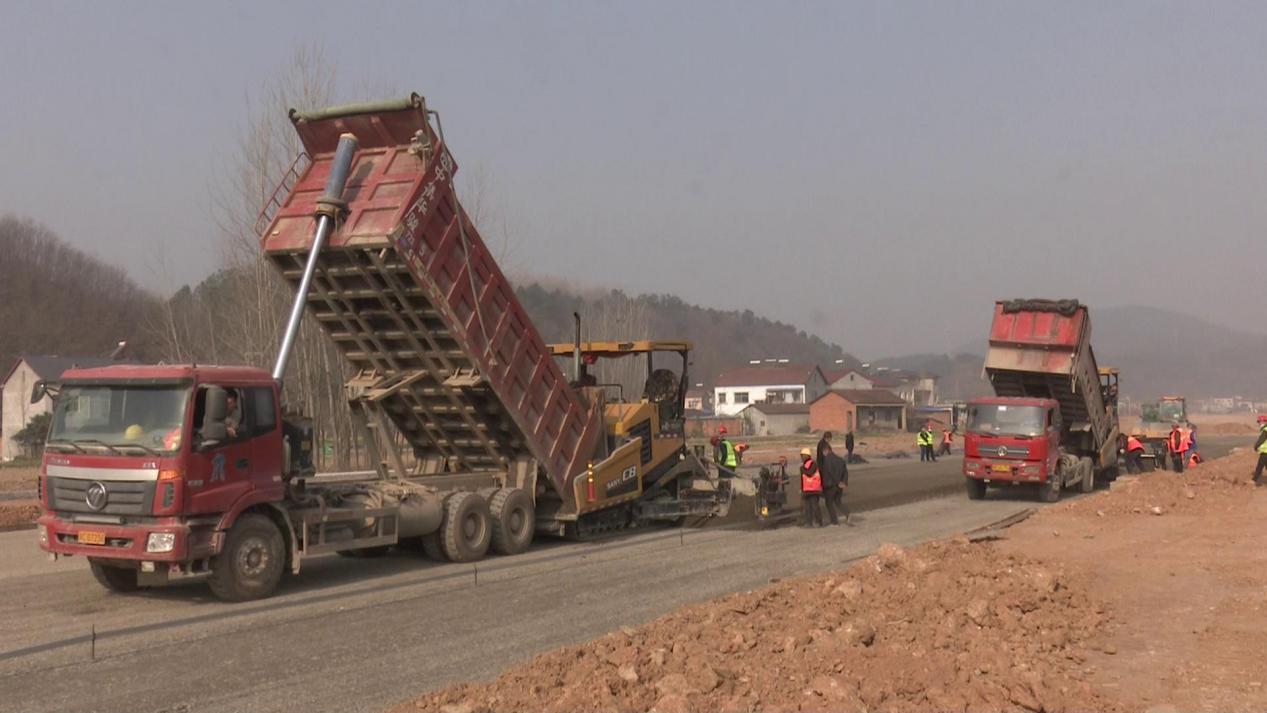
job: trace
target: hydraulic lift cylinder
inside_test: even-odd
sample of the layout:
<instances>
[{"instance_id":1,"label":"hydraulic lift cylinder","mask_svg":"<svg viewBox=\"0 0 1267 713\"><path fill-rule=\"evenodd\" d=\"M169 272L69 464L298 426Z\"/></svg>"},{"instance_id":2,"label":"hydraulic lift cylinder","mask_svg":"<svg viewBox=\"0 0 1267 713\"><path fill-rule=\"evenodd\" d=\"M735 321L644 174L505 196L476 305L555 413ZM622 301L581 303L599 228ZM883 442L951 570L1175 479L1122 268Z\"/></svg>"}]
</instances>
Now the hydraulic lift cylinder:
<instances>
[{"instance_id":1,"label":"hydraulic lift cylinder","mask_svg":"<svg viewBox=\"0 0 1267 713\"><path fill-rule=\"evenodd\" d=\"M297 289L282 341L272 373L273 379L281 381L298 332L308 292L318 261L318 256L335 225L335 219L343 205L342 196L358 144L354 135L347 133L340 135L323 196L318 201L315 235L300 283Z\"/></svg>"}]
</instances>

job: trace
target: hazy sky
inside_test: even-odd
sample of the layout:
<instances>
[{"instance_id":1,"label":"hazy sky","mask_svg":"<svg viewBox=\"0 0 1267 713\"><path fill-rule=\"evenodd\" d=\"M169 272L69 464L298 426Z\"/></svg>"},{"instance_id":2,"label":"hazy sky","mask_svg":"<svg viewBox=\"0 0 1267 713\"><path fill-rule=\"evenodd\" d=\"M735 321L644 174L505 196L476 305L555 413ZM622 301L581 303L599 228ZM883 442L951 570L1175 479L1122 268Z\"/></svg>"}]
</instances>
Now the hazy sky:
<instances>
[{"instance_id":1,"label":"hazy sky","mask_svg":"<svg viewBox=\"0 0 1267 713\"><path fill-rule=\"evenodd\" d=\"M159 290L198 280L216 267L214 218L206 191L245 120L245 99L307 42L322 43L343 84L418 90L443 117L448 140L462 169L485 174L496 215L515 234L512 270L640 292L670 292L711 307L747 308L818 332L861 357L950 349L982 338L991 299L1018 296L1078 297L1093 305L1148 304L1181 310L1250 331L1267 331L1262 312L1267 259L1267 3L1064 2L686 3L15 2L0 0L0 211L32 217ZM153 255L161 244L173 269L160 275Z\"/></svg>"}]
</instances>

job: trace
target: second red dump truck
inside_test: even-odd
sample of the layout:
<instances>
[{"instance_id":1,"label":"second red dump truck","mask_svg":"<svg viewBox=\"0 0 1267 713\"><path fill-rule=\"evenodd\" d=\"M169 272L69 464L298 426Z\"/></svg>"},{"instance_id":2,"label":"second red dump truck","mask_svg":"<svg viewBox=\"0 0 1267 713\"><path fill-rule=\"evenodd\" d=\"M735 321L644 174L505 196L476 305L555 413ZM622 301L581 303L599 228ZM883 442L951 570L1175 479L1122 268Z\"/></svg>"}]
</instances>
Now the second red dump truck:
<instances>
[{"instance_id":1,"label":"second red dump truck","mask_svg":"<svg viewBox=\"0 0 1267 713\"><path fill-rule=\"evenodd\" d=\"M1097 479L1112 480L1117 474L1119 428L1117 412L1118 376L1116 370L1098 368L1090 341L1091 327L1087 307L1074 300L1057 301L1033 299L996 302L984 370L997 396L969 402L964 445L963 473L970 499L983 499L989 486L1036 484L1044 501L1058 501L1062 488L1076 486L1086 493L1094 489Z\"/></svg>"}]
</instances>

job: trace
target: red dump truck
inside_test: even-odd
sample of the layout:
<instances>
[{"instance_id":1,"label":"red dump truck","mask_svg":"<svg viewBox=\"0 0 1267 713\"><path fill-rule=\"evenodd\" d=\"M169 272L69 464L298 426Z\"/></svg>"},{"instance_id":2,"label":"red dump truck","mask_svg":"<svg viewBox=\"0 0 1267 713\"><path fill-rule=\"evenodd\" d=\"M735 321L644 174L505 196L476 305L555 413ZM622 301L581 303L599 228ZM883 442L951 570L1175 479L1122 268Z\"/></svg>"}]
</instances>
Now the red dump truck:
<instances>
[{"instance_id":1,"label":"red dump truck","mask_svg":"<svg viewBox=\"0 0 1267 713\"><path fill-rule=\"evenodd\" d=\"M1094 489L1097 479L1112 480L1117 474L1119 427L1117 413L1118 374L1114 369L1098 369L1090 341L1091 327L1086 306L1072 300L1057 301L1028 299L996 302L984 370L997 396L973 400L968 404L963 467L969 498L983 499L989 486L1036 484L1044 501L1057 501L1063 488L1076 485L1085 493Z\"/></svg>"},{"instance_id":2,"label":"red dump truck","mask_svg":"<svg viewBox=\"0 0 1267 713\"><path fill-rule=\"evenodd\" d=\"M297 293L274 369L194 365L121 366L70 370L63 377L40 471L40 546L54 556L84 555L100 584L117 592L166 583L172 577L205 574L215 595L231 601L268 596L286 570L297 574L304 557L334 552L367 556L407 543L436 558L462 562L479 559L490 549L507 555L522 552L538 533L579 536L643 523L724 514L730 500L729 481L717 480L686 448L683 421L689 342L581 343L579 321L575 345L546 345L455 196L452 179L457 167L423 99L416 93L403 100L290 114L305 150L260 216L262 250ZM345 386L350 406L377 466L370 472L318 477L312 465L312 423L283 405L282 378L304 310L338 346L357 373ZM647 365L647 387L640 397L613 396L586 372L604 358L641 359ZM48 390L38 383L34 399Z\"/></svg>"}]
</instances>

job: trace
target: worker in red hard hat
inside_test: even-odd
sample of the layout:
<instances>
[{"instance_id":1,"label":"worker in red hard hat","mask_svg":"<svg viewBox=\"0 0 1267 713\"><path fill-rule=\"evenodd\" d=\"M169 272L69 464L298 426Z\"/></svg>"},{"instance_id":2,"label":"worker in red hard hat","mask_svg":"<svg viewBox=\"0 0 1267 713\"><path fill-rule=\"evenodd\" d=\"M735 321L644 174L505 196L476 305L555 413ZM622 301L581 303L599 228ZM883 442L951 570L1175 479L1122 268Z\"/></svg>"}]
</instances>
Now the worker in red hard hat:
<instances>
[{"instance_id":1,"label":"worker in red hard hat","mask_svg":"<svg viewBox=\"0 0 1267 713\"><path fill-rule=\"evenodd\" d=\"M718 467L720 474L734 476L738 467L738 451L732 442L724 437L725 429L720 427L718 436L714 436L710 441L714 448L713 461Z\"/></svg>"}]
</instances>

